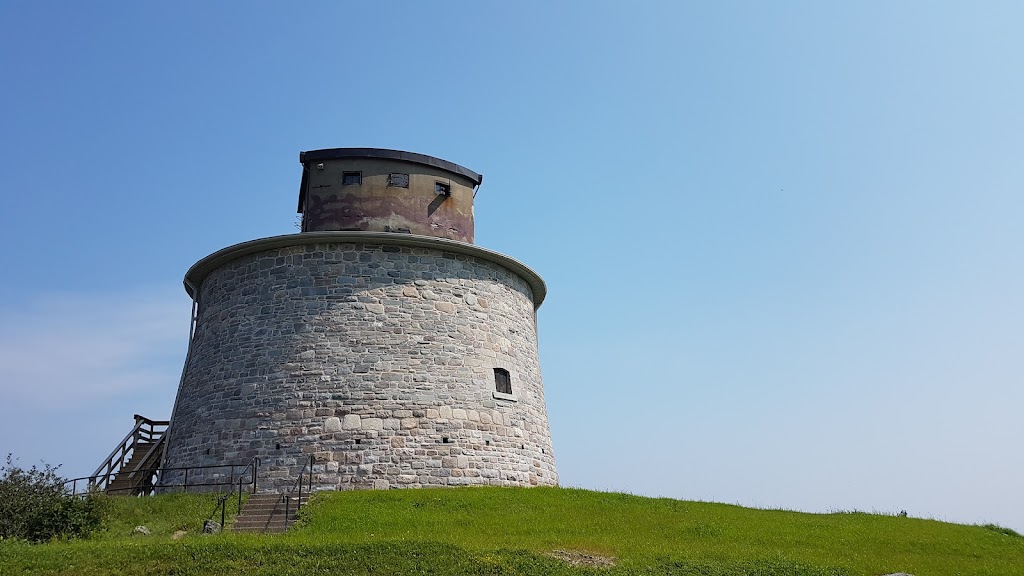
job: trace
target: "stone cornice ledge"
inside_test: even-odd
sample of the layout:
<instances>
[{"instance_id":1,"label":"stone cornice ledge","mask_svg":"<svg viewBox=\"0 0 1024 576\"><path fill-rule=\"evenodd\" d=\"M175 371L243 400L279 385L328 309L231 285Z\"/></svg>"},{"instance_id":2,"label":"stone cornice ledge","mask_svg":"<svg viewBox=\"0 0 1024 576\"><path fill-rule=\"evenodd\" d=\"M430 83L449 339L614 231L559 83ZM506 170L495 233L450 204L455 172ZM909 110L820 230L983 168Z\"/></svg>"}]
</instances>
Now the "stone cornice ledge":
<instances>
[{"instance_id":1,"label":"stone cornice ledge","mask_svg":"<svg viewBox=\"0 0 1024 576\"><path fill-rule=\"evenodd\" d=\"M509 256L471 244L443 238L398 233L359 231L333 231L329 232L307 232L263 238L240 243L218 250L195 263L184 276L185 291L193 298L197 288L210 273L226 263L241 257L277 248L324 243L364 243L433 249L467 255L494 263L518 275L526 281L533 292L534 308L538 309L546 296L546 286L542 278L528 266Z\"/></svg>"}]
</instances>

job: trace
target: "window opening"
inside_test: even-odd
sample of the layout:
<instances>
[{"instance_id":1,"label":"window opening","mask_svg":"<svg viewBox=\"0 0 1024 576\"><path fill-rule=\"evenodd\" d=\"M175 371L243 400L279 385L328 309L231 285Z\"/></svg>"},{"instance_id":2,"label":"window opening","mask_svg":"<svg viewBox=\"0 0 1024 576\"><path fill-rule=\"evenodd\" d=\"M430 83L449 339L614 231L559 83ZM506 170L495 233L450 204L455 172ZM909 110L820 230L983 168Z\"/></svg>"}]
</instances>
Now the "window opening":
<instances>
[{"instance_id":1,"label":"window opening","mask_svg":"<svg viewBox=\"0 0 1024 576\"><path fill-rule=\"evenodd\" d=\"M443 182L435 182L435 190L436 194L441 195L450 196L451 192L451 188L450 184Z\"/></svg>"},{"instance_id":2,"label":"window opening","mask_svg":"<svg viewBox=\"0 0 1024 576\"><path fill-rule=\"evenodd\" d=\"M361 172L355 171L347 171L343 172L342 179L342 185L361 185Z\"/></svg>"},{"instance_id":3,"label":"window opening","mask_svg":"<svg viewBox=\"0 0 1024 576\"><path fill-rule=\"evenodd\" d=\"M409 174L405 173L389 173L388 187L394 187L409 188Z\"/></svg>"},{"instance_id":4,"label":"window opening","mask_svg":"<svg viewBox=\"0 0 1024 576\"><path fill-rule=\"evenodd\" d=\"M502 368L494 368L495 386L496 391L503 394L512 394L510 375L508 371Z\"/></svg>"}]
</instances>

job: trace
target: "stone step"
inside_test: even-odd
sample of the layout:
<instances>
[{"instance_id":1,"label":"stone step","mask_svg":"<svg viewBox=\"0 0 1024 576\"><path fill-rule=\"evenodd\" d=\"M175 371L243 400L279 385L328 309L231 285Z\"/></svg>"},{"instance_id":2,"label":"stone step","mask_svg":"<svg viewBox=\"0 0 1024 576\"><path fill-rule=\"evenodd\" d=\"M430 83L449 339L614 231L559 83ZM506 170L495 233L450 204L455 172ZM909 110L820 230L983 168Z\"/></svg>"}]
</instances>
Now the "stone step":
<instances>
[{"instance_id":1,"label":"stone step","mask_svg":"<svg viewBox=\"0 0 1024 576\"><path fill-rule=\"evenodd\" d=\"M251 494L231 527L231 531L249 533L283 533L293 524L297 517L296 512L303 505L307 503L308 495L289 497L283 494L271 493Z\"/></svg>"},{"instance_id":2,"label":"stone step","mask_svg":"<svg viewBox=\"0 0 1024 576\"><path fill-rule=\"evenodd\" d=\"M237 532L240 534L283 534L289 530L286 528L277 528L232 528L232 531Z\"/></svg>"},{"instance_id":3,"label":"stone step","mask_svg":"<svg viewBox=\"0 0 1024 576\"><path fill-rule=\"evenodd\" d=\"M242 523L237 523L232 526L232 530L239 530L263 528L277 528L286 529L292 525L292 522L282 522L264 522Z\"/></svg>"},{"instance_id":4,"label":"stone step","mask_svg":"<svg viewBox=\"0 0 1024 576\"><path fill-rule=\"evenodd\" d=\"M277 515L263 515L241 516L236 517L235 523L269 522L267 521L284 521L286 517L282 514ZM294 521L297 517L293 514L288 517L289 522Z\"/></svg>"},{"instance_id":5,"label":"stone step","mask_svg":"<svg viewBox=\"0 0 1024 576\"><path fill-rule=\"evenodd\" d=\"M283 511L287 508L295 510L300 503L296 501L292 501L289 503L280 502L266 503L252 503L250 502L243 505L245 510L270 510L279 509ZM300 504L305 505L305 500Z\"/></svg>"},{"instance_id":6,"label":"stone step","mask_svg":"<svg viewBox=\"0 0 1024 576\"><path fill-rule=\"evenodd\" d=\"M242 526L252 525L277 524L293 523L296 518L291 518L286 521L284 517L256 518L240 519L236 518L235 525Z\"/></svg>"}]
</instances>

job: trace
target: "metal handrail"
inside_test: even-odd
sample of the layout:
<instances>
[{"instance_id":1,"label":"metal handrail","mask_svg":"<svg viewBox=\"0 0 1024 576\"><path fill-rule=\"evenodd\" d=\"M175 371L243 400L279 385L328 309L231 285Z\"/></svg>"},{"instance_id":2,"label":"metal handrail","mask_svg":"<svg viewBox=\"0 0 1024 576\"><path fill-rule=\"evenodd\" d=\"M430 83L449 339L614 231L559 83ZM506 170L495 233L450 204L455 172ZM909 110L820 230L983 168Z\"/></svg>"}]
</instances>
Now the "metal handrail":
<instances>
[{"instance_id":1,"label":"metal handrail","mask_svg":"<svg viewBox=\"0 0 1024 576\"><path fill-rule=\"evenodd\" d=\"M217 486L234 485L234 469L245 466L237 479L241 480L249 469L253 468L253 491L256 487L256 470L259 465L259 459L255 458L248 464L230 464L199 466L156 468L152 472L162 474L166 472L185 471L185 476L182 484L161 484L158 488L171 488L179 486L183 486L183 491L187 491L188 486ZM231 468L231 479L227 482L198 482L188 483L187 475L189 470L202 470L216 468ZM102 478L108 483L111 476L116 476L119 472L107 472L109 473L75 478L64 481L62 485L72 484L72 494L77 493L77 481L89 481L88 485L93 486L97 484L96 480ZM131 487L123 490L135 489Z\"/></svg>"},{"instance_id":2,"label":"metal handrail","mask_svg":"<svg viewBox=\"0 0 1024 576\"><path fill-rule=\"evenodd\" d=\"M238 509L241 510L242 480L245 476L246 470L252 469L252 488L251 493L255 493L257 489L257 482L258 470L261 465L261 459L258 457L253 457L249 464L238 477Z\"/></svg>"},{"instance_id":3,"label":"metal handrail","mask_svg":"<svg viewBox=\"0 0 1024 576\"><path fill-rule=\"evenodd\" d=\"M313 454L310 454L309 460L302 468L296 481L298 490L298 498L296 508L296 513L301 508L302 502L302 496L303 476L307 466L309 467L308 479L309 483L309 487L307 494L311 493L312 487L312 481L315 458ZM294 485L285 495L285 526L290 518L290 505L291 495L295 490Z\"/></svg>"}]
</instances>

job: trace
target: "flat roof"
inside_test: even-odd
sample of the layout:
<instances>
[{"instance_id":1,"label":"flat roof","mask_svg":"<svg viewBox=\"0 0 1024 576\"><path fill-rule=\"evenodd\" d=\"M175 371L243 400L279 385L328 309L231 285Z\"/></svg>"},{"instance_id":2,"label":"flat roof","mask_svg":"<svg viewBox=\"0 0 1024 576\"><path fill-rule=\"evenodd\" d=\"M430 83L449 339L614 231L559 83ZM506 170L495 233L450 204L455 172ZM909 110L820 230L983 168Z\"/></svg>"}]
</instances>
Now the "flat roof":
<instances>
[{"instance_id":1,"label":"flat roof","mask_svg":"<svg viewBox=\"0 0 1024 576\"><path fill-rule=\"evenodd\" d=\"M478 187L482 182L482 175L457 164L438 158L422 154L397 150L373 148L333 148L300 152L299 159L303 165L313 161L358 158L372 158L404 161L438 168L469 179Z\"/></svg>"}]
</instances>

